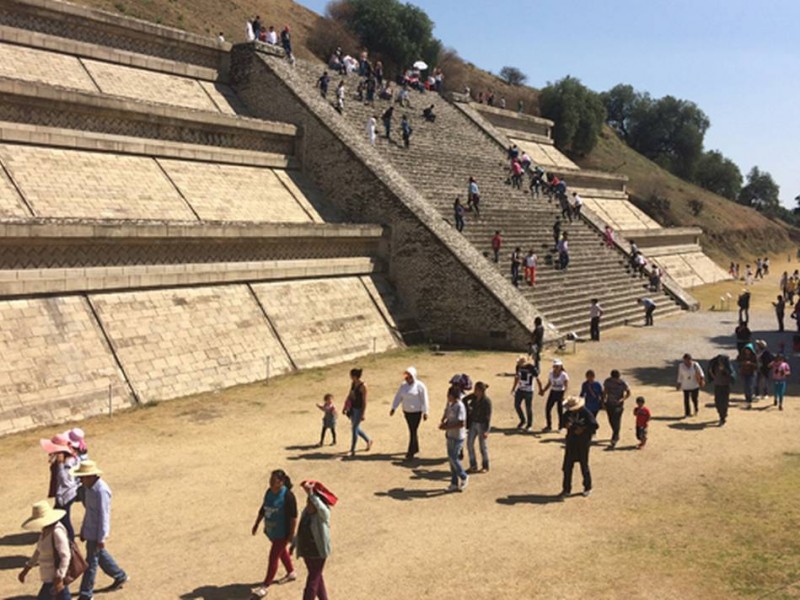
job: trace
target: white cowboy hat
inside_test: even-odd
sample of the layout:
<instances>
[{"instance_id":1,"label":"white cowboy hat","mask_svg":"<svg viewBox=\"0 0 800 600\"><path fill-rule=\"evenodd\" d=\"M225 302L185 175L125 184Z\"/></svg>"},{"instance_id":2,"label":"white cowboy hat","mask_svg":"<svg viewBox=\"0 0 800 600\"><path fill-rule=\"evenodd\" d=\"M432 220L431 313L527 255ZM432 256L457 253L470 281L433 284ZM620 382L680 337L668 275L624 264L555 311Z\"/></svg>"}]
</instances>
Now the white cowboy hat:
<instances>
[{"instance_id":1,"label":"white cowboy hat","mask_svg":"<svg viewBox=\"0 0 800 600\"><path fill-rule=\"evenodd\" d=\"M102 475L102 471L97 466L95 462L90 460L87 460L82 462L75 468L71 470L72 475L77 478L91 476L98 476Z\"/></svg>"},{"instance_id":2,"label":"white cowboy hat","mask_svg":"<svg viewBox=\"0 0 800 600\"><path fill-rule=\"evenodd\" d=\"M39 501L32 506L32 516L22 523L21 528L28 530L36 530L40 531L44 528L57 522L63 518L66 513L66 510L55 509L50 505L48 501Z\"/></svg>"},{"instance_id":3,"label":"white cowboy hat","mask_svg":"<svg viewBox=\"0 0 800 600\"><path fill-rule=\"evenodd\" d=\"M568 411L574 411L579 409L584 406L584 398L580 397L570 396L564 403L564 409Z\"/></svg>"}]
</instances>

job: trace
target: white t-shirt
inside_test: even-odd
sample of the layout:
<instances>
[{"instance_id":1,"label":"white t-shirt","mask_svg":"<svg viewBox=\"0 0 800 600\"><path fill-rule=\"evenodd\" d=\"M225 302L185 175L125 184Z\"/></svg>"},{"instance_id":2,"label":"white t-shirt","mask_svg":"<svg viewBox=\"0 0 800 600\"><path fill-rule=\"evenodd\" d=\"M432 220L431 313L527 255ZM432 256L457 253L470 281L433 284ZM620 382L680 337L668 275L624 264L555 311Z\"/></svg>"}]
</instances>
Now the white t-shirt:
<instances>
[{"instance_id":1,"label":"white t-shirt","mask_svg":"<svg viewBox=\"0 0 800 600\"><path fill-rule=\"evenodd\" d=\"M554 372L551 370L548 376L550 385L553 391L564 391L566 387L567 382L569 381L569 377L566 371L562 370L558 376L555 376Z\"/></svg>"},{"instance_id":2,"label":"white t-shirt","mask_svg":"<svg viewBox=\"0 0 800 600\"><path fill-rule=\"evenodd\" d=\"M529 268L535 268L537 265L537 257L534 253L533 255L527 256L526 255L525 262L525 266Z\"/></svg>"}]
</instances>

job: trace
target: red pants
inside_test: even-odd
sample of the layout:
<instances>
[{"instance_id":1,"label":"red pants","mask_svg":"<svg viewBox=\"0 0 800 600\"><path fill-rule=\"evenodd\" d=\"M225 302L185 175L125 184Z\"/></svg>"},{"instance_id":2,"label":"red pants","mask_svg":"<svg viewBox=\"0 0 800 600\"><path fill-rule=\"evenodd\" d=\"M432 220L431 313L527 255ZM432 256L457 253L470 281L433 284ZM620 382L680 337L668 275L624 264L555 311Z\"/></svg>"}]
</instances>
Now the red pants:
<instances>
[{"instance_id":1,"label":"red pants","mask_svg":"<svg viewBox=\"0 0 800 600\"><path fill-rule=\"evenodd\" d=\"M289 539L273 540L270 549L268 567L266 577L263 585L268 586L272 584L275 578L278 568L278 561L282 562L288 574L294 571L290 555L287 548Z\"/></svg>"},{"instance_id":2,"label":"red pants","mask_svg":"<svg viewBox=\"0 0 800 600\"><path fill-rule=\"evenodd\" d=\"M304 591L303 600L328 600L328 597L323 577L323 571L326 559L322 558L304 558L308 571L308 575Z\"/></svg>"},{"instance_id":3,"label":"red pants","mask_svg":"<svg viewBox=\"0 0 800 600\"><path fill-rule=\"evenodd\" d=\"M536 280L536 267L525 267L525 279L531 286L535 284Z\"/></svg>"}]
</instances>

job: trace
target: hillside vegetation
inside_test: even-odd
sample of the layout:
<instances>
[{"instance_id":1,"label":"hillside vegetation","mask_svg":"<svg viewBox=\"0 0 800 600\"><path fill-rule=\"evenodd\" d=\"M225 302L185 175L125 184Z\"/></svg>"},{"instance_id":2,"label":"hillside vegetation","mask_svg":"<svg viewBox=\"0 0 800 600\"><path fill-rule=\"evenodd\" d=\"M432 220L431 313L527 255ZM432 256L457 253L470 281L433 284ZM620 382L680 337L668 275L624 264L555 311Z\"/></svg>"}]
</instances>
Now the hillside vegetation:
<instances>
[{"instance_id":1,"label":"hillside vegetation","mask_svg":"<svg viewBox=\"0 0 800 600\"><path fill-rule=\"evenodd\" d=\"M732 259L749 260L759 254L783 252L800 243L800 231L766 217L753 209L734 203L674 176L623 143L610 128L604 127L598 143L592 152L575 160L583 168L621 173L629 177L628 189L637 205L661 224L667 226L699 226L706 234L702 244L709 254L725 266ZM292 28L295 51L300 58L318 59L311 47L320 55L321 36L327 37L322 44L341 43L346 52L357 52L353 38L342 32L332 32L329 21L292 0L77 0L81 4L203 35L216 36L221 30L229 42L244 41L245 21L259 14L264 25L273 25L278 29L288 24ZM539 114L538 91L526 86L511 86L494 75L460 59L455 50L444 50L440 64L445 69L447 90L460 92L468 84L474 95L493 89L496 98L505 97L509 108L515 108L518 98L524 99L526 114Z\"/></svg>"}]
</instances>

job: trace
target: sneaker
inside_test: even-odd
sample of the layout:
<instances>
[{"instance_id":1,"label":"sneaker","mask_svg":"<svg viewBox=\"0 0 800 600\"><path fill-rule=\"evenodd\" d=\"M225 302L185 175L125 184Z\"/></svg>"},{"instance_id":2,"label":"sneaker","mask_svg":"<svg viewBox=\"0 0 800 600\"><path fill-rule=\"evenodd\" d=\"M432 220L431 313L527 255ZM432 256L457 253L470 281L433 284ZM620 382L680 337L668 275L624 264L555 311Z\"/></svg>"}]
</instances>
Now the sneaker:
<instances>
[{"instance_id":1,"label":"sneaker","mask_svg":"<svg viewBox=\"0 0 800 600\"><path fill-rule=\"evenodd\" d=\"M370 451L372 447L373 443L372 439L367 442L367 446L366 451Z\"/></svg>"},{"instance_id":2,"label":"sneaker","mask_svg":"<svg viewBox=\"0 0 800 600\"><path fill-rule=\"evenodd\" d=\"M552 431L552 428L548 426L545 426L541 431L546 433Z\"/></svg>"},{"instance_id":3,"label":"sneaker","mask_svg":"<svg viewBox=\"0 0 800 600\"><path fill-rule=\"evenodd\" d=\"M520 421L516 427L518 429L523 429L523 428L525 424L522 420L521 423Z\"/></svg>"},{"instance_id":4,"label":"sneaker","mask_svg":"<svg viewBox=\"0 0 800 600\"><path fill-rule=\"evenodd\" d=\"M585 497L589 497L593 491L590 489L582 491L582 496Z\"/></svg>"},{"instance_id":5,"label":"sneaker","mask_svg":"<svg viewBox=\"0 0 800 600\"><path fill-rule=\"evenodd\" d=\"M779 411L783 411L783 405L781 405L783 404L779 405Z\"/></svg>"},{"instance_id":6,"label":"sneaker","mask_svg":"<svg viewBox=\"0 0 800 600\"><path fill-rule=\"evenodd\" d=\"M283 582L285 583L292 582L297 580L297 577L296 572L292 571L292 572L288 574L283 578Z\"/></svg>"},{"instance_id":7,"label":"sneaker","mask_svg":"<svg viewBox=\"0 0 800 600\"><path fill-rule=\"evenodd\" d=\"M114 580L114 582L107 588L111 591L119 589L130 580L128 576L124 575L123 577Z\"/></svg>"},{"instance_id":8,"label":"sneaker","mask_svg":"<svg viewBox=\"0 0 800 600\"><path fill-rule=\"evenodd\" d=\"M267 596L268 590L267 586L262 585L251 589L251 593L254 597L259 598L263 598Z\"/></svg>"},{"instance_id":9,"label":"sneaker","mask_svg":"<svg viewBox=\"0 0 800 600\"><path fill-rule=\"evenodd\" d=\"M562 490L555 498L559 501L563 501L568 497L570 496L571 492L566 491Z\"/></svg>"},{"instance_id":10,"label":"sneaker","mask_svg":"<svg viewBox=\"0 0 800 600\"><path fill-rule=\"evenodd\" d=\"M447 489L446 491L448 492L452 492L459 491L459 485L457 484L450 484Z\"/></svg>"},{"instance_id":11,"label":"sneaker","mask_svg":"<svg viewBox=\"0 0 800 600\"><path fill-rule=\"evenodd\" d=\"M459 491L462 491L467 488L469 481L469 476L467 476L467 477L460 481L459 484Z\"/></svg>"}]
</instances>

